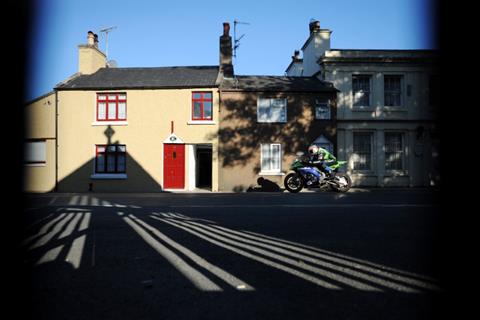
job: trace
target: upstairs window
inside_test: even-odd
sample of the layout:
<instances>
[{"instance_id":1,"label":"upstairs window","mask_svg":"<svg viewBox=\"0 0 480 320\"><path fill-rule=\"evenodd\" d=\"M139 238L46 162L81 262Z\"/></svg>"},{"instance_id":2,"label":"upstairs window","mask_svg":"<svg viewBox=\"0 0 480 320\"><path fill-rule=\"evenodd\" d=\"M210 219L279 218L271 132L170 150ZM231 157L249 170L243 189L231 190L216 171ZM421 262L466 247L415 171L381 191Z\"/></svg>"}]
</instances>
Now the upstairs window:
<instances>
[{"instance_id":1,"label":"upstairs window","mask_svg":"<svg viewBox=\"0 0 480 320\"><path fill-rule=\"evenodd\" d=\"M397 107L403 105L402 100L402 76L398 75L385 75L384 80L384 106Z\"/></svg>"},{"instance_id":2,"label":"upstairs window","mask_svg":"<svg viewBox=\"0 0 480 320\"><path fill-rule=\"evenodd\" d=\"M213 120L213 107L212 92L192 92L192 119L193 121L197 120L200 121L205 120L209 121Z\"/></svg>"},{"instance_id":3,"label":"upstairs window","mask_svg":"<svg viewBox=\"0 0 480 320\"><path fill-rule=\"evenodd\" d=\"M371 106L370 98L371 96L371 76L367 75L352 75L352 83L353 103L353 107L367 107Z\"/></svg>"},{"instance_id":4,"label":"upstairs window","mask_svg":"<svg viewBox=\"0 0 480 320\"><path fill-rule=\"evenodd\" d=\"M96 145L95 173L108 174L126 173L126 145Z\"/></svg>"},{"instance_id":5,"label":"upstairs window","mask_svg":"<svg viewBox=\"0 0 480 320\"><path fill-rule=\"evenodd\" d=\"M126 98L126 93L97 93L96 121L127 121Z\"/></svg>"},{"instance_id":6,"label":"upstairs window","mask_svg":"<svg viewBox=\"0 0 480 320\"><path fill-rule=\"evenodd\" d=\"M287 116L287 99L265 98L259 98L257 104L257 121L260 122L270 123L279 122L286 122Z\"/></svg>"},{"instance_id":7,"label":"upstairs window","mask_svg":"<svg viewBox=\"0 0 480 320\"><path fill-rule=\"evenodd\" d=\"M320 120L330 120L331 118L331 114L330 107L328 103L329 102L321 102L317 100L315 100L315 119Z\"/></svg>"}]
</instances>

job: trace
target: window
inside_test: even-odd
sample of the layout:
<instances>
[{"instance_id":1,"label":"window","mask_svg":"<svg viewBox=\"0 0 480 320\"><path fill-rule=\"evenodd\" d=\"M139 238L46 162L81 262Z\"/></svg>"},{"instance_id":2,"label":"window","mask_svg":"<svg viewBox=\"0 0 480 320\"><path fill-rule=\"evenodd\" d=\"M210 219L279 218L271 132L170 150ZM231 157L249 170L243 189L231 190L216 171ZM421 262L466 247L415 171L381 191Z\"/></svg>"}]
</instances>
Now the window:
<instances>
[{"instance_id":1,"label":"window","mask_svg":"<svg viewBox=\"0 0 480 320\"><path fill-rule=\"evenodd\" d=\"M263 98L259 98L257 106L257 122L286 122L286 116L287 99L277 99Z\"/></svg>"},{"instance_id":2,"label":"window","mask_svg":"<svg viewBox=\"0 0 480 320\"><path fill-rule=\"evenodd\" d=\"M327 102L322 103L316 100L315 103L315 119L324 120L330 120L331 118L330 106L329 105Z\"/></svg>"},{"instance_id":3,"label":"window","mask_svg":"<svg viewBox=\"0 0 480 320\"><path fill-rule=\"evenodd\" d=\"M371 83L371 76L367 75L352 75L352 83L353 103L353 107L368 107L372 104L370 103Z\"/></svg>"},{"instance_id":4,"label":"window","mask_svg":"<svg viewBox=\"0 0 480 320\"><path fill-rule=\"evenodd\" d=\"M126 173L126 145L96 145L95 173L109 174L110 173L114 174L117 173Z\"/></svg>"},{"instance_id":5,"label":"window","mask_svg":"<svg viewBox=\"0 0 480 320\"><path fill-rule=\"evenodd\" d=\"M212 106L213 108L212 92L192 92L192 120L213 120L213 113Z\"/></svg>"},{"instance_id":6,"label":"window","mask_svg":"<svg viewBox=\"0 0 480 320\"><path fill-rule=\"evenodd\" d=\"M404 166L404 162L403 133L398 133L391 132L389 133L385 133L385 170L403 170Z\"/></svg>"},{"instance_id":7,"label":"window","mask_svg":"<svg viewBox=\"0 0 480 320\"><path fill-rule=\"evenodd\" d=\"M46 163L46 141L44 140L30 140L25 143L25 156L24 160L25 164L36 165L42 165Z\"/></svg>"},{"instance_id":8,"label":"window","mask_svg":"<svg viewBox=\"0 0 480 320\"><path fill-rule=\"evenodd\" d=\"M281 144L261 144L261 171L265 173L277 173L281 172Z\"/></svg>"},{"instance_id":9,"label":"window","mask_svg":"<svg viewBox=\"0 0 480 320\"><path fill-rule=\"evenodd\" d=\"M398 75L385 75L384 80L384 106L402 106L402 76Z\"/></svg>"},{"instance_id":10,"label":"window","mask_svg":"<svg viewBox=\"0 0 480 320\"><path fill-rule=\"evenodd\" d=\"M126 106L126 93L97 93L96 121L127 121Z\"/></svg>"},{"instance_id":11,"label":"window","mask_svg":"<svg viewBox=\"0 0 480 320\"><path fill-rule=\"evenodd\" d=\"M353 167L354 170L372 170L372 148L373 134L368 132L358 132L353 134L353 152L354 156Z\"/></svg>"}]
</instances>

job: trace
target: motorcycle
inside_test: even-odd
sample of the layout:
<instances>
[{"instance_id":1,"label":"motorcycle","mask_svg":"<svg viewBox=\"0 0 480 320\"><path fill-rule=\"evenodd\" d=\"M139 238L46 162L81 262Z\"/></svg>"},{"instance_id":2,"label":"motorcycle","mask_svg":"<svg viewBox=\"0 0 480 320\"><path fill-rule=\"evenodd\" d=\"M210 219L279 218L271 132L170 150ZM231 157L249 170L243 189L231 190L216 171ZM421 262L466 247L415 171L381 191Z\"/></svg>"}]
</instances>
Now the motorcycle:
<instances>
[{"instance_id":1,"label":"motorcycle","mask_svg":"<svg viewBox=\"0 0 480 320\"><path fill-rule=\"evenodd\" d=\"M309 163L304 156L301 155L295 159L290 168L295 172L288 173L284 180L284 185L287 190L292 193L299 193L304 187L309 188L322 188L329 187L333 190L339 192L347 192L351 187L351 178L345 173L338 173L338 169L347 163L347 161L338 161L329 167L333 169L334 173L331 177L327 177L327 175Z\"/></svg>"}]
</instances>

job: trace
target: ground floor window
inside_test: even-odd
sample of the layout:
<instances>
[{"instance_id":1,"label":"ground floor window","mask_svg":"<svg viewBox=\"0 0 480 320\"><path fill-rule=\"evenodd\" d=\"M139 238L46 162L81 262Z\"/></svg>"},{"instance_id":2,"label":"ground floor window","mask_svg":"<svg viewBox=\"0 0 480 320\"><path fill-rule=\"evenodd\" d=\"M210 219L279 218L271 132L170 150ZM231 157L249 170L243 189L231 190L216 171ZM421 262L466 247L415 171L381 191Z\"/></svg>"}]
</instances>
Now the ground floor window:
<instances>
[{"instance_id":1,"label":"ground floor window","mask_svg":"<svg viewBox=\"0 0 480 320\"><path fill-rule=\"evenodd\" d=\"M404 170L404 138L403 133L397 132L385 132L385 170Z\"/></svg>"},{"instance_id":2,"label":"ground floor window","mask_svg":"<svg viewBox=\"0 0 480 320\"><path fill-rule=\"evenodd\" d=\"M369 132L353 132L353 155L354 153L353 168L355 170L368 171L372 170L372 161L373 139L373 133Z\"/></svg>"},{"instance_id":3,"label":"ground floor window","mask_svg":"<svg viewBox=\"0 0 480 320\"><path fill-rule=\"evenodd\" d=\"M261 144L261 172L270 172L274 173L277 172L281 172L281 144Z\"/></svg>"},{"instance_id":4,"label":"ground floor window","mask_svg":"<svg viewBox=\"0 0 480 320\"><path fill-rule=\"evenodd\" d=\"M46 162L46 140L27 140L25 143L25 154L24 163L30 165L44 165Z\"/></svg>"},{"instance_id":5,"label":"ground floor window","mask_svg":"<svg viewBox=\"0 0 480 320\"><path fill-rule=\"evenodd\" d=\"M95 173L113 173L111 174L120 173L126 173L126 145L96 145L95 169Z\"/></svg>"}]
</instances>

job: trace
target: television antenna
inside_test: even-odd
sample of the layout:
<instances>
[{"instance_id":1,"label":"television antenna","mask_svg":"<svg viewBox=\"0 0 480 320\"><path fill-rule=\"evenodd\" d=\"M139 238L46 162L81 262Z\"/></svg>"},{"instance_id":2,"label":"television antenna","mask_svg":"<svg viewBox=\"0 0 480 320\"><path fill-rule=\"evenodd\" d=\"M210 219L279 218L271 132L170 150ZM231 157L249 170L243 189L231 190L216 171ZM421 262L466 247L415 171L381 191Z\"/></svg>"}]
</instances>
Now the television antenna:
<instances>
[{"instance_id":1,"label":"television antenna","mask_svg":"<svg viewBox=\"0 0 480 320\"><path fill-rule=\"evenodd\" d=\"M105 33L106 40L105 41L106 48L105 50L105 54L108 62L108 33L117 28L116 26L111 26L113 27L108 27L100 30L100 32Z\"/></svg>"},{"instance_id":2,"label":"television antenna","mask_svg":"<svg viewBox=\"0 0 480 320\"><path fill-rule=\"evenodd\" d=\"M236 32L237 24L250 25L250 23L246 22L242 22L235 19L234 22L234 42L233 53L233 57L236 58L236 54L237 50L240 45L240 41L245 35L246 34L242 34L237 40Z\"/></svg>"}]
</instances>

